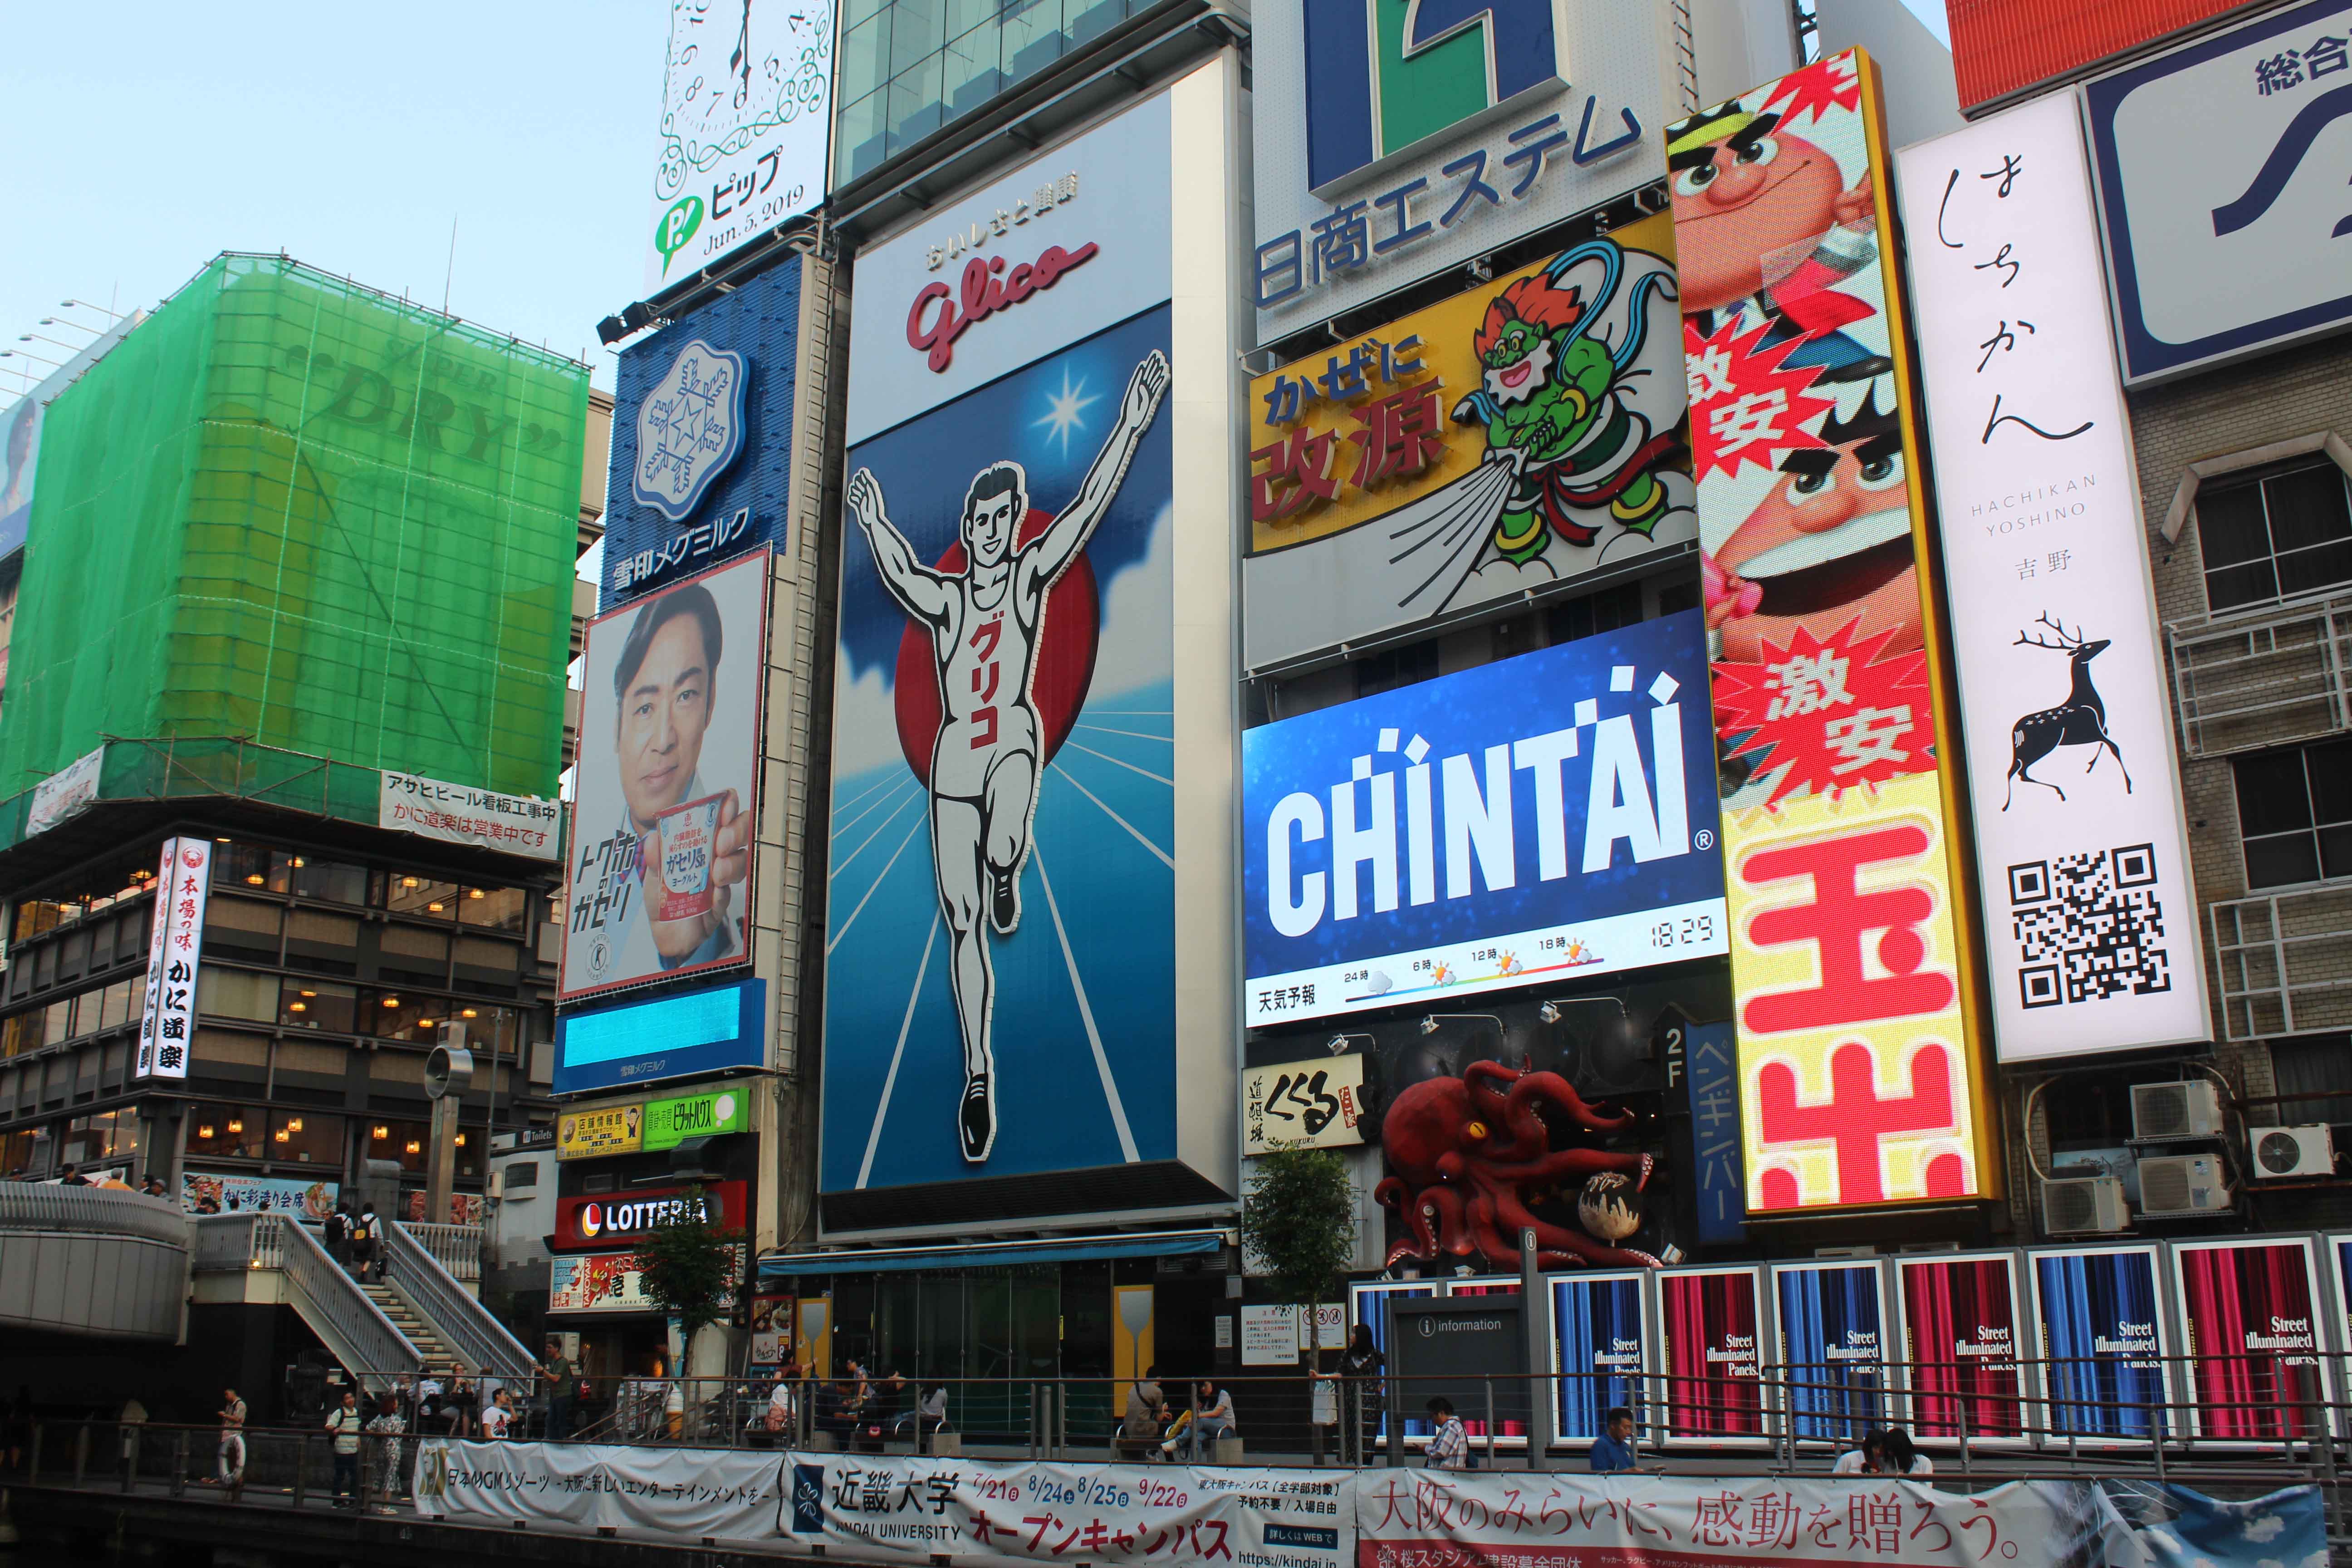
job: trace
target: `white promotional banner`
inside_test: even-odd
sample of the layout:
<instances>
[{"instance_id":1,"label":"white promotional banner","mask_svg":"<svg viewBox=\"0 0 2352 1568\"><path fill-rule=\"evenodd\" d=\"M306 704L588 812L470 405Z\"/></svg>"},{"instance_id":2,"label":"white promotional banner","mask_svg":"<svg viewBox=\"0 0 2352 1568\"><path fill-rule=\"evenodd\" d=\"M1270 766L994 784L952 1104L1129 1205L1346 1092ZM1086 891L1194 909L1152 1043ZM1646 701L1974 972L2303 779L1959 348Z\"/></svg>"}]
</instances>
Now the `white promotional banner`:
<instances>
[{"instance_id":1,"label":"white promotional banner","mask_svg":"<svg viewBox=\"0 0 2352 1568\"><path fill-rule=\"evenodd\" d=\"M675 284L790 218L818 205L826 193L835 16L829 0L801 0L788 6L754 5L751 0L672 0L645 270L649 293Z\"/></svg>"},{"instance_id":2,"label":"white promotional banner","mask_svg":"<svg viewBox=\"0 0 2352 1568\"><path fill-rule=\"evenodd\" d=\"M506 795L385 769L380 799L379 826L446 842L465 844L549 861L559 858L562 803L538 796Z\"/></svg>"},{"instance_id":3,"label":"white promotional banner","mask_svg":"<svg viewBox=\"0 0 2352 1568\"><path fill-rule=\"evenodd\" d=\"M206 838L190 837L165 840L160 858L135 1077L186 1078L214 843Z\"/></svg>"},{"instance_id":4,"label":"white promotional banner","mask_svg":"<svg viewBox=\"0 0 2352 1568\"><path fill-rule=\"evenodd\" d=\"M651 1531L680 1541L709 1538L731 1543L778 1541L778 1511L789 1458L781 1452L642 1447L614 1445L489 1443L426 1438L418 1447L413 1492L416 1512L467 1523L522 1521L569 1526L583 1534L599 1528Z\"/></svg>"},{"instance_id":5,"label":"white promotional banner","mask_svg":"<svg viewBox=\"0 0 2352 1568\"><path fill-rule=\"evenodd\" d=\"M2127 419L2109 339L2096 228L2074 99L2053 95L1897 153L1967 751L1999 1057L2011 1062L2206 1040L2210 1029L2167 689Z\"/></svg>"},{"instance_id":6,"label":"white promotional banner","mask_svg":"<svg viewBox=\"0 0 2352 1568\"><path fill-rule=\"evenodd\" d=\"M27 811L25 831L26 837L37 834L87 807L97 796L106 749L103 742L35 787Z\"/></svg>"}]
</instances>

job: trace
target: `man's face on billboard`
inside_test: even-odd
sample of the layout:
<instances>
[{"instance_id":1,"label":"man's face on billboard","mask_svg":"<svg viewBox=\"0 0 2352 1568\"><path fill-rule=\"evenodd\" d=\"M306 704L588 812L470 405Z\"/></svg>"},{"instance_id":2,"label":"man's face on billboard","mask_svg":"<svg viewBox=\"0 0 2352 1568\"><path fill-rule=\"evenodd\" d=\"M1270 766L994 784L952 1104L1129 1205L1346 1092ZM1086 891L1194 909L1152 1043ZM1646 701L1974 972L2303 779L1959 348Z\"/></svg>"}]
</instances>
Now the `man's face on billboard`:
<instances>
[{"instance_id":1,"label":"man's face on billboard","mask_svg":"<svg viewBox=\"0 0 2352 1568\"><path fill-rule=\"evenodd\" d=\"M1010 552L1015 521L1016 494L1009 490L971 501L964 521L969 556L976 565L992 568Z\"/></svg>"},{"instance_id":2,"label":"man's face on billboard","mask_svg":"<svg viewBox=\"0 0 2352 1568\"><path fill-rule=\"evenodd\" d=\"M622 695L616 730L616 753L622 787L632 816L640 833L653 827L660 812L683 801L698 765L699 752L709 721L712 679L699 620L691 614L672 616L651 639L637 672Z\"/></svg>"}]
</instances>

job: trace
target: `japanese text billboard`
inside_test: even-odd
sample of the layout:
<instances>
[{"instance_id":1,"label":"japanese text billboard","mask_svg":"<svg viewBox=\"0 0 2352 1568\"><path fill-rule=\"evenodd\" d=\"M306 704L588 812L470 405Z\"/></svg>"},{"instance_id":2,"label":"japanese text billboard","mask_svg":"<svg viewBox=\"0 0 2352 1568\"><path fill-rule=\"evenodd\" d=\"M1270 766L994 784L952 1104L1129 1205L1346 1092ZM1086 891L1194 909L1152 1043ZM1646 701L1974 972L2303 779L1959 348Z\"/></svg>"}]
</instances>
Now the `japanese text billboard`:
<instances>
[{"instance_id":1,"label":"japanese text billboard","mask_svg":"<svg viewBox=\"0 0 2352 1568\"><path fill-rule=\"evenodd\" d=\"M2345 88L2352 83L2352 4L2319 0L2263 13L2088 84L2083 95L2096 171L2123 368L2135 384L2262 352L2352 322L2352 268L2346 266L2344 241L2352 208L2346 196Z\"/></svg>"},{"instance_id":2,"label":"japanese text billboard","mask_svg":"<svg viewBox=\"0 0 2352 1568\"><path fill-rule=\"evenodd\" d=\"M1244 663L1253 670L1472 610L1499 599L1547 595L1600 569L1620 567L1662 549L1686 549L1697 534L1687 459L1670 217L1661 213L1255 379L1252 388L1250 546L1245 564Z\"/></svg>"},{"instance_id":3,"label":"japanese text billboard","mask_svg":"<svg viewBox=\"0 0 2352 1568\"><path fill-rule=\"evenodd\" d=\"M2170 1250L2187 1356L2196 1437L2277 1442L2284 1435L2313 1433L2317 1403L2326 1399L2317 1352L2320 1301L2311 1245L2304 1237L2174 1243Z\"/></svg>"},{"instance_id":4,"label":"japanese text billboard","mask_svg":"<svg viewBox=\"0 0 2352 1568\"><path fill-rule=\"evenodd\" d=\"M1740 1048L1741 1120L1751 1212L1980 1196L1993 1180L1977 1107L1980 1068L1968 1019L1973 985L1955 909L1960 889L1938 686L1944 654L1924 552L1925 500L1912 493L1918 446L1908 406L1900 289L1884 262L1896 248L1883 226L1884 134L1873 67L1858 49L1823 59L1668 128L1667 139L1700 524Z\"/></svg>"},{"instance_id":5,"label":"japanese text billboard","mask_svg":"<svg viewBox=\"0 0 2352 1568\"><path fill-rule=\"evenodd\" d=\"M1547 975L1579 978L1727 951L1699 615L1688 611L1249 730L1244 737L1245 1017L1253 1024L1286 1022L1531 984Z\"/></svg>"},{"instance_id":6,"label":"japanese text billboard","mask_svg":"<svg viewBox=\"0 0 2352 1568\"><path fill-rule=\"evenodd\" d=\"M562 806L560 801L530 795L512 795L385 769L379 804L379 826L443 842L462 844L551 862L560 857Z\"/></svg>"},{"instance_id":7,"label":"japanese text billboard","mask_svg":"<svg viewBox=\"0 0 2352 1568\"><path fill-rule=\"evenodd\" d=\"M1279 1147L1342 1147L1366 1142L1365 1054L1352 1053L1246 1068L1242 1076L1241 1100L1244 1121L1243 1153L1254 1156Z\"/></svg>"},{"instance_id":8,"label":"japanese text billboard","mask_svg":"<svg viewBox=\"0 0 2352 1568\"><path fill-rule=\"evenodd\" d=\"M2050 1432L2059 1436L2145 1438L2151 1434L2158 1407L2170 1403L2165 1358L2170 1352L2158 1254L2152 1245L2035 1251L2029 1255Z\"/></svg>"},{"instance_id":9,"label":"japanese text billboard","mask_svg":"<svg viewBox=\"0 0 2352 1568\"><path fill-rule=\"evenodd\" d=\"M2096 230L2074 100L2059 94L1905 150L1898 157L1941 532L1986 930L1986 962L1999 1056L2008 1061L2208 1040L2210 1034L2168 689L2126 408L2110 353Z\"/></svg>"},{"instance_id":10,"label":"japanese text billboard","mask_svg":"<svg viewBox=\"0 0 2352 1568\"><path fill-rule=\"evenodd\" d=\"M608 1311L660 1312L660 1304L646 1292L635 1255L630 1251L558 1255L551 1259L549 1312ZM748 1251L740 1243L731 1249L728 1287L730 1293L742 1283Z\"/></svg>"},{"instance_id":11,"label":"japanese text billboard","mask_svg":"<svg viewBox=\"0 0 2352 1568\"><path fill-rule=\"evenodd\" d=\"M135 1077L185 1079L194 1031L196 980L201 963L205 921L215 844L205 837L165 839L159 864Z\"/></svg>"},{"instance_id":12,"label":"japanese text billboard","mask_svg":"<svg viewBox=\"0 0 2352 1568\"><path fill-rule=\"evenodd\" d=\"M1207 235L1171 221L1178 193L1223 192L1234 111L1221 59L857 259L859 311L884 299L891 319L870 335L860 313L851 358L845 521L835 658L822 1176L830 1211L936 1218L912 1195L858 1200L837 1194L987 1177L1157 1163L1178 1181L1224 1182L1235 1136L1227 932L1233 760L1230 616L1231 325L1171 302L1178 256ZM1079 197L1027 226L981 223L1039 173L1084 170ZM931 258L956 222L982 224L960 267ZM1213 273L1231 254L1196 256Z\"/></svg>"},{"instance_id":13,"label":"japanese text billboard","mask_svg":"<svg viewBox=\"0 0 2352 1568\"><path fill-rule=\"evenodd\" d=\"M1914 1436L1957 1440L1965 1432L1970 1442L2021 1438L2027 1428L2021 1343L2022 1321L2016 1253L1948 1254L1927 1259L1901 1258L1895 1269Z\"/></svg>"},{"instance_id":14,"label":"japanese text billboard","mask_svg":"<svg viewBox=\"0 0 2352 1568\"><path fill-rule=\"evenodd\" d=\"M1888 1336L1882 1271L1875 1261L1773 1265L1774 1316L1781 1363L1789 1383L1788 1407L1794 1436L1853 1447L1866 1431L1885 1425Z\"/></svg>"},{"instance_id":15,"label":"japanese text billboard","mask_svg":"<svg viewBox=\"0 0 2352 1568\"><path fill-rule=\"evenodd\" d=\"M598 618L587 629L583 696L571 839L562 994L565 998L745 963L749 957L751 838L759 806L759 742L764 695L770 554L764 551L688 580Z\"/></svg>"},{"instance_id":16,"label":"japanese text billboard","mask_svg":"<svg viewBox=\"0 0 2352 1568\"><path fill-rule=\"evenodd\" d=\"M1667 98L1664 8L1648 1L1522 0L1486 7L1400 5L1366 0L1310 0L1265 7L1253 17L1255 258L1247 279L1263 339L1280 338L1444 268L1481 258L1511 239L1591 209L1658 178L1661 165L1655 137Z\"/></svg>"},{"instance_id":17,"label":"japanese text billboard","mask_svg":"<svg viewBox=\"0 0 2352 1568\"><path fill-rule=\"evenodd\" d=\"M1763 1385L1760 1378L1763 1325L1760 1269L1751 1267L1664 1272L1658 1279L1669 1436L1763 1439Z\"/></svg>"},{"instance_id":18,"label":"japanese text billboard","mask_svg":"<svg viewBox=\"0 0 2352 1568\"><path fill-rule=\"evenodd\" d=\"M835 16L833 0L799 0L791 6L754 5L753 0L671 0L656 156L651 184L644 282L650 295L687 279L785 220L815 207L825 196L833 99Z\"/></svg>"}]
</instances>

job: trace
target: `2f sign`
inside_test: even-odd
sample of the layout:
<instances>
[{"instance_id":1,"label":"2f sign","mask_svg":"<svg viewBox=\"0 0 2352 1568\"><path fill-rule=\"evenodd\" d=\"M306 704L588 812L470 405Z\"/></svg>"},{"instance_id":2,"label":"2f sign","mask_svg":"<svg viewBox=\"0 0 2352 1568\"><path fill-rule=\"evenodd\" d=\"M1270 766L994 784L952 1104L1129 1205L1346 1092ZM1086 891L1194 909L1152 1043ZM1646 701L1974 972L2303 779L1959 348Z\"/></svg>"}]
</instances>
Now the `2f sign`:
<instances>
[{"instance_id":1,"label":"2f sign","mask_svg":"<svg viewBox=\"0 0 2352 1568\"><path fill-rule=\"evenodd\" d=\"M1318 195L1468 121L1537 89L1562 83L1552 0L1304 0L1309 185Z\"/></svg>"}]
</instances>

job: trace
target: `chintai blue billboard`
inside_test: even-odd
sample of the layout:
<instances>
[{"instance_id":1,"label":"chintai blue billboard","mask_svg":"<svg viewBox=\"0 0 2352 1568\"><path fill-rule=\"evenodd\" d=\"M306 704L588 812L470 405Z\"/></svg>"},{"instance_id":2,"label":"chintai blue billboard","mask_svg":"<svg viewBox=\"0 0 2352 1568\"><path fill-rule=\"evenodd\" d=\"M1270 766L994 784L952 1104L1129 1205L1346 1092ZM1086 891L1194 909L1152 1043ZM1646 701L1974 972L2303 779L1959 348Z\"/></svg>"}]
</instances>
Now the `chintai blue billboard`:
<instances>
[{"instance_id":1,"label":"chintai blue billboard","mask_svg":"<svg viewBox=\"0 0 2352 1568\"><path fill-rule=\"evenodd\" d=\"M1244 738L1245 1022L1255 1026L1558 980L1571 980L1727 951L1703 623L1692 610L1252 730Z\"/></svg>"}]
</instances>

